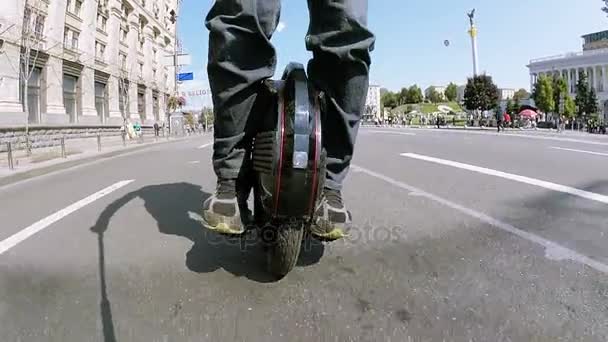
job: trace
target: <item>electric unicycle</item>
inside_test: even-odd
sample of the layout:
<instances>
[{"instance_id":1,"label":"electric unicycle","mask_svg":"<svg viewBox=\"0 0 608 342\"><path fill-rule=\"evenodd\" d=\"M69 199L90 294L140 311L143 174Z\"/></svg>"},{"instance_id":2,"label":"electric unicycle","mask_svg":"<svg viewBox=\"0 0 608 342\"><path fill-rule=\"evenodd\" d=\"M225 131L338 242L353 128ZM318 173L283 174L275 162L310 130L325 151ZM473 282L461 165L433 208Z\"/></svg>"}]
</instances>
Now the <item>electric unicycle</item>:
<instances>
[{"instance_id":1,"label":"electric unicycle","mask_svg":"<svg viewBox=\"0 0 608 342\"><path fill-rule=\"evenodd\" d=\"M274 275L281 278L288 274L296 264L304 237L314 219L314 213L322 191L325 178L325 159L321 141L321 115L319 103L319 94L308 81L303 65L291 62L286 69L281 80L272 82L274 96L273 106L277 111L262 118L253 141L250 156L254 173L253 181L254 207L253 213L255 224L260 230L265 247L268 270Z\"/></svg>"}]
</instances>

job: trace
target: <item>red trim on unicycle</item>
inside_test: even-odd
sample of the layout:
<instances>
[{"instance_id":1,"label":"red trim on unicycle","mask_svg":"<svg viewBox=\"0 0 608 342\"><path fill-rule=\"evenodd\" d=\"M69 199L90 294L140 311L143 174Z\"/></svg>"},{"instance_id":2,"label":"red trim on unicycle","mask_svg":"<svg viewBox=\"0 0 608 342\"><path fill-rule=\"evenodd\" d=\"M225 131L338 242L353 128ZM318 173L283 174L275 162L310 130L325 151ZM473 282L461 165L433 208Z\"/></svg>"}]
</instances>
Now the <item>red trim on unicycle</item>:
<instances>
[{"instance_id":1,"label":"red trim on unicycle","mask_svg":"<svg viewBox=\"0 0 608 342\"><path fill-rule=\"evenodd\" d=\"M285 93L285 87L283 87L280 92L279 97L280 123L279 121L280 139L279 145L280 149L278 165L278 172L275 185L275 193L274 214L275 218L278 214L279 201L280 193L281 181L282 173L284 148L285 140L285 101L284 97Z\"/></svg>"},{"instance_id":2,"label":"red trim on unicycle","mask_svg":"<svg viewBox=\"0 0 608 342\"><path fill-rule=\"evenodd\" d=\"M311 190L312 195L310 199L309 206L309 211L311 218L314 214L315 206L318 189L317 179L318 177L318 168L320 137L321 139L320 124L320 107L317 94L313 94L315 99L315 117L314 138L315 136L314 145L314 152L313 169L312 192Z\"/></svg>"}]
</instances>

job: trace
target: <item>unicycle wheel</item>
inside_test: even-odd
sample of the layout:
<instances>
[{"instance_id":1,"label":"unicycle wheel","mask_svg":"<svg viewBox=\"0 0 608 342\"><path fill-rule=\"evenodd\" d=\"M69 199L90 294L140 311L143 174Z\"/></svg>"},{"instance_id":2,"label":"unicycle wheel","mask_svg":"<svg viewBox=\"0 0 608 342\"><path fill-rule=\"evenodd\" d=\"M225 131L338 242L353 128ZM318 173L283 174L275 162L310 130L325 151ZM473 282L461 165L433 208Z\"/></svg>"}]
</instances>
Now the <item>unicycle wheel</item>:
<instances>
[{"instance_id":1,"label":"unicycle wheel","mask_svg":"<svg viewBox=\"0 0 608 342\"><path fill-rule=\"evenodd\" d=\"M300 223L288 224L273 228L274 232L267 234L271 236L266 242L266 259L268 272L279 279L285 277L295 266L298 260L304 235L304 225Z\"/></svg>"}]
</instances>

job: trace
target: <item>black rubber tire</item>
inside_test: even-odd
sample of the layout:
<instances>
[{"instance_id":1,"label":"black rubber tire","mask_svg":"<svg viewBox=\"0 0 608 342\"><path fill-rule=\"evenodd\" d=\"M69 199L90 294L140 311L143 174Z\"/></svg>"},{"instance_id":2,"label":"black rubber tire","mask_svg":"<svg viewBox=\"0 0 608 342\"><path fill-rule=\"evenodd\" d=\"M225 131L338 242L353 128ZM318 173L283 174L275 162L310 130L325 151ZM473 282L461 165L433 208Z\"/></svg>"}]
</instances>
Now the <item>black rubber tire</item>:
<instances>
[{"instance_id":1,"label":"black rubber tire","mask_svg":"<svg viewBox=\"0 0 608 342\"><path fill-rule=\"evenodd\" d=\"M295 266L298 260L304 235L304 229L303 224L287 224L276 228L276 232L273 241L268 244L266 254L268 271L278 279L284 278Z\"/></svg>"}]
</instances>

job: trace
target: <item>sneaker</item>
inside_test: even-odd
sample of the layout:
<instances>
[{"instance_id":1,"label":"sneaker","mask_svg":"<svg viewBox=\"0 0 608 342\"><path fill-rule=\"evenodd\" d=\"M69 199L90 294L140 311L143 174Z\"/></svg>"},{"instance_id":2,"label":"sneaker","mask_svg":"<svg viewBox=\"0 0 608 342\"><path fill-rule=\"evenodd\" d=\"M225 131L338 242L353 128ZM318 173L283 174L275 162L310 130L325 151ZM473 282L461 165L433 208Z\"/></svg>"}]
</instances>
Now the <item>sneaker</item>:
<instances>
[{"instance_id":1,"label":"sneaker","mask_svg":"<svg viewBox=\"0 0 608 342\"><path fill-rule=\"evenodd\" d=\"M245 228L242 222L237 198L236 187L236 181L232 180L218 180L218 185L215 194L208 198L203 204L203 225L208 229L222 234L233 235L240 235L245 232Z\"/></svg>"},{"instance_id":2,"label":"sneaker","mask_svg":"<svg viewBox=\"0 0 608 342\"><path fill-rule=\"evenodd\" d=\"M328 189L324 189L321 200L317 208L315 221L311 228L311 234L318 239L326 241L333 241L344 238L352 222L352 218L350 213L343 204L341 193L340 191Z\"/></svg>"}]
</instances>

